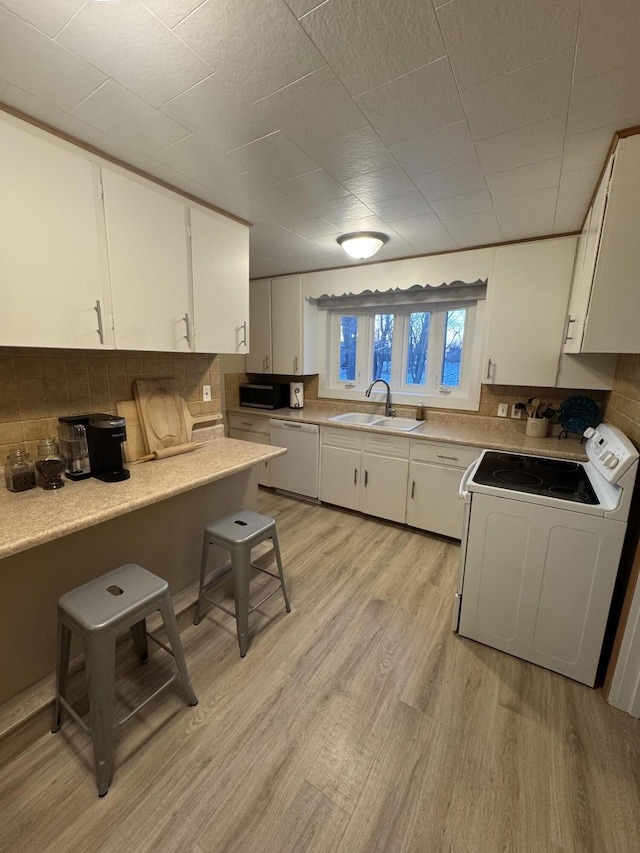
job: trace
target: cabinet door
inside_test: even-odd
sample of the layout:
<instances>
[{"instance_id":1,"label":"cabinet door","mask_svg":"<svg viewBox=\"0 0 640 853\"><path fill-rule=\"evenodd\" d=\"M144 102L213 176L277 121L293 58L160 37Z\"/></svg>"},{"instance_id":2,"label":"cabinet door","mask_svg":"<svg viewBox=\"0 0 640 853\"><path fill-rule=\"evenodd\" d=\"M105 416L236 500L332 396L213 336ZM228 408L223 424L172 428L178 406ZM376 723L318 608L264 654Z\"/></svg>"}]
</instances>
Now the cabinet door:
<instances>
[{"instance_id":1,"label":"cabinet door","mask_svg":"<svg viewBox=\"0 0 640 853\"><path fill-rule=\"evenodd\" d=\"M188 264L188 251L185 207L180 201L145 184L104 168L102 175L116 347L120 349L184 352L192 351Z\"/></svg>"},{"instance_id":2,"label":"cabinet door","mask_svg":"<svg viewBox=\"0 0 640 853\"><path fill-rule=\"evenodd\" d=\"M271 282L267 280L260 280L249 283L249 325L250 329L249 350L246 360L247 372L269 374L273 372L272 352L271 307Z\"/></svg>"},{"instance_id":3,"label":"cabinet door","mask_svg":"<svg viewBox=\"0 0 640 853\"><path fill-rule=\"evenodd\" d=\"M7 117L0 122L0 276L3 306L0 311L0 345L88 348L99 349L108 346L108 329L105 321L101 340L97 310L104 310L103 272L97 222L99 206L98 181L94 182L92 163L64 149L58 140L48 141Z\"/></svg>"},{"instance_id":4,"label":"cabinet door","mask_svg":"<svg viewBox=\"0 0 640 853\"><path fill-rule=\"evenodd\" d=\"M195 334L195 348L197 352L243 354L247 352L249 308L249 231L248 227L214 212L206 212L193 207L190 212L191 251Z\"/></svg>"},{"instance_id":5,"label":"cabinet door","mask_svg":"<svg viewBox=\"0 0 640 853\"><path fill-rule=\"evenodd\" d=\"M356 510L360 509L360 475L361 451L323 445L322 450L321 475L321 501Z\"/></svg>"},{"instance_id":6,"label":"cabinet door","mask_svg":"<svg viewBox=\"0 0 640 853\"><path fill-rule=\"evenodd\" d=\"M464 502L459 499L458 491L464 468L448 467L413 461L409 465L406 521L408 525L457 539L461 539L464 506Z\"/></svg>"},{"instance_id":7,"label":"cabinet door","mask_svg":"<svg viewBox=\"0 0 640 853\"><path fill-rule=\"evenodd\" d=\"M272 280L271 287L273 373L285 375L299 375L303 372L302 355L302 281L300 276L289 276Z\"/></svg>"},{"instance_id":8,"label":"cabinet door","mask_svg":"<svg viewBox=\"0 0 640 853\"><path fill-rule=\"evenodd\" d=\"M240 440L249 441L260 444L270 444L269 436L261 433L257 433L249 431L229 428L229 438ZM271 460L267 460L256 465L257 481L258 485L271 487Z\"/></svg>"},{"instance_id":9,"label":"cabinet door","mask_svg":"<svg viewBox=\"0 0 640 853\"><path fill-rule=\"evenodd\" d=\"M406 506L406 494L408 470L409 463L407 459L381 456L367 453L363 453L362 460L362 492L361 507L363 512L367 514L401 523L405 522Z\"/></svg>"},{"instance_id":10,"label":"cabinet door","mask_svg":"<svg viewBox=\"0 0 640 853\"><path fill-rule=\"evenodd\" d=\"M496 265L490 289L491 299L487 344L487 363L483 381L504 385L527 385L551 387L555 385L564 327L576 246L576 237L570 237L516 245L499 246L496 251Z\"/></svg>"}]
</instances>

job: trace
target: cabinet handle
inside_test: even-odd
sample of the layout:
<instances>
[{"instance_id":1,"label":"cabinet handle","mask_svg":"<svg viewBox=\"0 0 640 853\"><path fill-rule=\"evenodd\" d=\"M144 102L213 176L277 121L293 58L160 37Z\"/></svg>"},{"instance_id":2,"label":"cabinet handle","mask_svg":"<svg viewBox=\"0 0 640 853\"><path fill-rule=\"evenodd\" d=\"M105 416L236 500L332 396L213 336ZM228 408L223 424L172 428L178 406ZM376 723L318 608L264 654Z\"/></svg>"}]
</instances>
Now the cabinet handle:
<instances>
[{"instance_id":1,"label":"cabinet handle","mask_svg":"<svg viewBox=\"0 0 640 853\"><path fill-rule=\"evenodd\" d=\"M96 330L100 340L100 343L104 345L104 335L102 315L101 304L99 300L97 300L94 309L96 311L97 315L98 328Z\"/></svg>"},{"instance_id":2,"label":"cabinet handle","mask_svg":"<svg viewBox=\"0 0 640 853\"><path fill-rule=\"evenodd\" d=\"M354 485L358 484L357 483L357 468L354 468Z\"/></svg>"},{"instance_id":3,"label":"cabinet handle","mask_svg":"<svg viewBox=\"0 0 640 853\"><path fill-rule=\"evenodd\" d=\"M185 313L183 320L185 322L186 332L184 338L187 342L190 348L192 346L191 335L191 328L190 319L188 313Z\"/></svg>"},{"instance_id":4,"label":"cabinet handle","mask_svg":"<svg viewBox=\"0 0 640 853\"><path fill-rule=\"evenodd\" d=\"M488 359L488 363L487 370L486 379L488 380L492 379L492 369L494 365L494 364L491 359Z\"/></svg>"},{"instance_id":5,"label":"cabinet handle","mask_svg":"<svg viewBox=\"0 0 640 853\"><path fill-rule=\"evenodd\" d=\"M295 358L294 356L294 374L297 374L299 371L299 359L297 355Z\"/></svg>"},{"instance_id":6,"label":"cabinet handle","mask_svg":"<svg viewBox=\"0 0 640 853\"><path fill-rule=\"evenodd\" d=\"M365 470L365 475L364 486L367 487L368 483L368 471Z\"/></svg>"},{"instance_id":7,"label":"cabinet handle","mask_svg":"<svg viewBox=\"0 0 640 853\"><path fill-rule=\"evenodd\" d=\"M253 426L253 423L251 422L241 422L242 425L249 426Z\"/></svg>"},{"instance_id":8,"label":"cabinet handle","mask_svg":"<svg viewBox=\"0 0 640 853\"><path fill-rule=\"evenodd\" d=\"M265 371L268 371L270 368L270 359L268 355L266 356L265 357Z\"/></svg>"},{"instance_id":9,"label":"cabinet handle","mask_svg":"<svg viewBox=\"0 0 640 853\"><path fill-rule=\"evenodd\" d=\"M566 343L571 340L573 340L573 336L568 335L571 330L571 324L576 322L576 318L572 318L569 315L567 322L564 343Z\"/></svg>"},{"instance_id":10,"label":"cabinet handle","mask_svg":"<svg viewBox=\"0 0 640 853\"><path fill-rule=\"evenodd\" d=\"M454 461L458 461L458 457L456 456L445 455L441 454L437 454L437 458L444 459L452 460Z\"/></svg>"},{"instance_id":11,"label":"cabinet handle","mask_svg":"<svg viewBox=\"0 0 640 853\"><path fill-rule=\"evenodd\" d=\"M243 330L243 340L239 341L238 345L238 349L241 346L247 347L247 321L244 321L242 325L238 328Z\"/></svg>"},{"instance_id":12,"label":"cabinet handle","mask_svg":"<svg viewBox=\"0 0 640 853\"><path fill-rule=\"evenodd\" d=\"M415 481L416 480L412 481L411 498L412 499L414 499L415 493Z\"/></svg>"}]
</instances>

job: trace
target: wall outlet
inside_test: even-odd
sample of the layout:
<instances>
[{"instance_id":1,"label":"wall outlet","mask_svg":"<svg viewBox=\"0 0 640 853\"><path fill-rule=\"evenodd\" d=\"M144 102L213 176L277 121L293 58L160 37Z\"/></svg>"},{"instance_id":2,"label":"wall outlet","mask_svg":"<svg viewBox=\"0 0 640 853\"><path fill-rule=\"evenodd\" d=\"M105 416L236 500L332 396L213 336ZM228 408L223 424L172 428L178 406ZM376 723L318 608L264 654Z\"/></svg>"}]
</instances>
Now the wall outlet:
<instances>
[{"instance_id":1,"label":"wall outlet","mask_svg":"<svg viewBox=\"0 0 640 853\"><path fill-rule=\"evenodd\" d=\"M508 404L506 403L499 403L498 406L497 416L500 417L507 417L508 413Z\"/></svg>"},{"instance_id":2,"label":"wall outlet","mask_svg":"<svg viewBox=\"0 0 640 853\"><path fill-rule=\"evenodd\" d=\"M520 419L522 410L521 409L517 409L515 404L513 404L511 408L511 418L514 419Z\"/></svg>"},{"instance_id":3,"label":"wall outlet","mask_svg":"<svg viewBox=\"0 0 640 853\"><path fill-rule=\"evenodd\" d=\"M211 402L211 385L202 385L202 402Z\"/></svg>"}]
</instances>

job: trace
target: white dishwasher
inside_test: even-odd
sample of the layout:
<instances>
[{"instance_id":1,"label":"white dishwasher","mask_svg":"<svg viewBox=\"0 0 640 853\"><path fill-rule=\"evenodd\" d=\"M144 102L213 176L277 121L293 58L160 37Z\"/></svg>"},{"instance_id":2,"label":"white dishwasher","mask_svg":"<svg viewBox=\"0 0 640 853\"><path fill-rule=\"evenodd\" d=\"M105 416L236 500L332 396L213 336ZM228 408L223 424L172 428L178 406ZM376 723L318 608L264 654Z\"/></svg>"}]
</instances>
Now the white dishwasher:
<instances>
[{"instance_id":1,"label":"white dishwasher","mask_svg":"<svg viewBox=\"0 0 640 853\"><path fill-rule=\"evenodd\" d=\"M271 486L281 490L316 499L319 495L319 426L312 424L270 419L270 445L287 448L287 454L271 460Z\"/></svg>"}]
</instances>

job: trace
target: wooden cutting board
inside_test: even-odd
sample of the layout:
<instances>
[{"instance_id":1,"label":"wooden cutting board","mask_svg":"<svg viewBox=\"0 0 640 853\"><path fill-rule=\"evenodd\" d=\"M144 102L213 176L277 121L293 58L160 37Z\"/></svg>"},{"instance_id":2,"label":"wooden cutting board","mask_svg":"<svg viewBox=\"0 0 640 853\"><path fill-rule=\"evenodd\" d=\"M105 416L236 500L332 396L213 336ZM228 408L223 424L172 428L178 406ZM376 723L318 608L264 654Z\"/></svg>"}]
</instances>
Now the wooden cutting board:
<instances>
[{"instance_id":1,"label":"wooden cutting board","mask_svg":"<svg viewBox=\"0 0 640 853\"><path fill-rule=\"evenodd\" d=\"M147 453L139 418L138 409L135 400L128 401L118 401L116 405L118 415L125 418L127 439L123 444L123 448L125 456L125 461L132 462L137 460Z\"/></svg>"},{"instance_id":2,"label":"wooden cutting board","mask_svg":"<svg viewBox=\"0 0 640 853\"><path fill-rule=\"evenodd\" d=\"M134 393L146 446L149 453L165 448L188 443L190 439L185 422L181 398L173 379L134 380L133 387Z\"/></svg>"}]
</instances>

